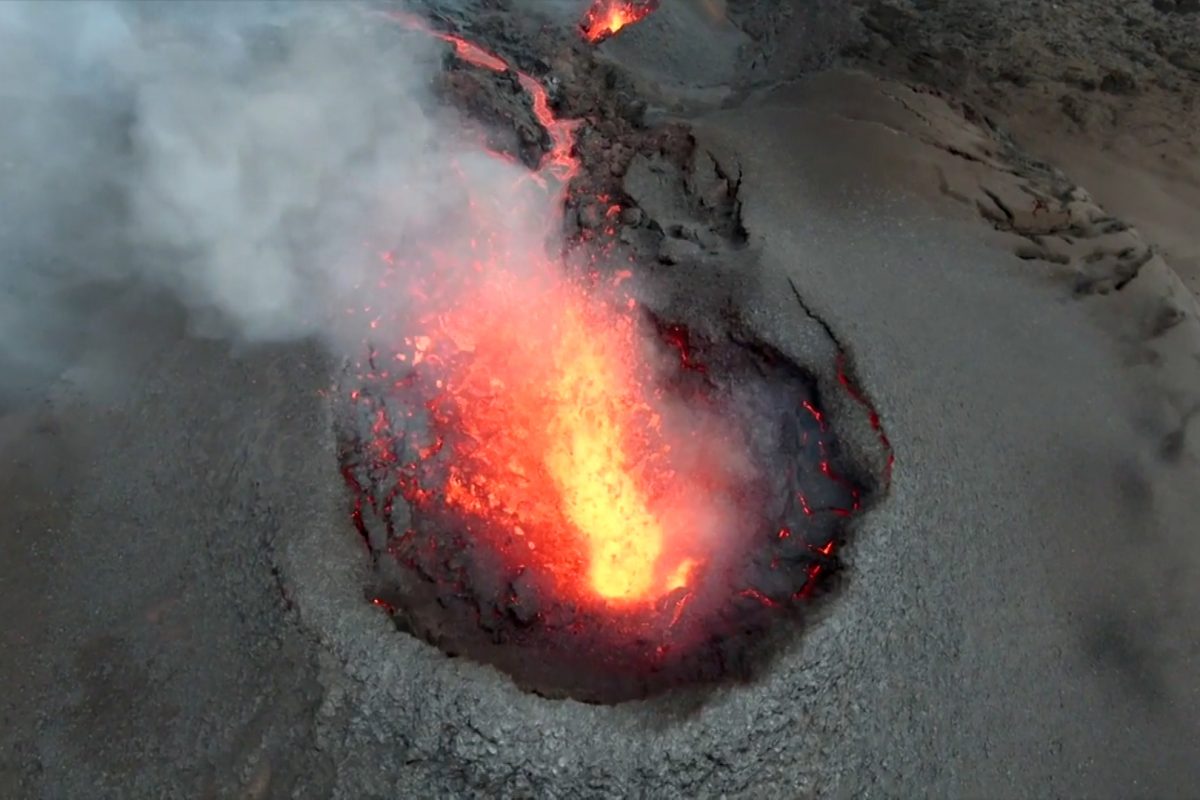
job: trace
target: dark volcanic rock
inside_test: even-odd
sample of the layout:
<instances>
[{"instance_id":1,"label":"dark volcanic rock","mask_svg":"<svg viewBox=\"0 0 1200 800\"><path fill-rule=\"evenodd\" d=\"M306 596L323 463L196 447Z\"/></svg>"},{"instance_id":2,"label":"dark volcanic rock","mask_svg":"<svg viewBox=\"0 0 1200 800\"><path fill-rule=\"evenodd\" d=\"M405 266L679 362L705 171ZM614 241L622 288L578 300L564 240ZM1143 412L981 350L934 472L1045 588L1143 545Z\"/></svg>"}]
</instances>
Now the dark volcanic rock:
<instances>
[{"instance_id":1,"label":"dark volcanic rock","mask_svg":"<svg viewBox=\"0 0 1200 800\"><path fill-rule=\"evenodd\" d=\"M440 76L437 86L442 97L465 112L471 118L481 123L481 131L490 149L511 155L531 169L536 168L551 145L549 136L535 117L530 97L520 85L515 74L510 72L500 73L470 65L453 58L451 67Z\"/></svg>"}]
</instances>

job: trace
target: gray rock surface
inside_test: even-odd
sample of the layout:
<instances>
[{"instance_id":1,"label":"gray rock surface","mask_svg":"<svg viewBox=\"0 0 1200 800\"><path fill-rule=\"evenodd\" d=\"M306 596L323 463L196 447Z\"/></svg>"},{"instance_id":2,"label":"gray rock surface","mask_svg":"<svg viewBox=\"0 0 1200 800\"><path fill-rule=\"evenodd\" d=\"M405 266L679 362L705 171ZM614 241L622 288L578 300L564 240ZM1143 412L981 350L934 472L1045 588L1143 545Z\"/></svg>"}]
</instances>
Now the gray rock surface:
<instances>
[{"instance_id":1,"label":"gray rock surface","mask_svg":"<svg viewBox=\"0 0 1200 800\"><path fill-rule=\"evenodd\" d=\"M7 797L186 797L287 796L296 786L318 791L330 761L311 750L315 711L323 695L312 639L299 629L271 558L276 540L295 528L295 504L311 481L326 479L311 443L325 439L316 391L324 379L322 358L304 349L254 351L235 358L224 343L190 339L176 309L149 313L162 299L144 297L139 310L110 319L119 334L82 350L78 366L43 398L3 415L0 496L4 498L0 596L5 621L0 666L0 795ZM89 366L127 376L128 384L97 394Z\"/></svg>"},{"instance_id":2,"label":"gray rock surface","mask_svg":"<svg viewBox=\"0 0 1200 800\"><path fill-rule=\"evenodd\" d=\"M898 455L893 496L857 533L853 584L837 609L838 616L861 614L863 641L853 641L854 709L830 738L848 736L862 748L839 788L851 797L874 789L885 796L1177 796L1187 794L1197 782L1197 627L1186 610L1197 605L1198 529L1192 509L1197 462L1164 457L1163 443L1179 435L1180 396L1196 396L1196 317L1163 341L1139 325L1171 296L1188 299L1175 276L1157 264L1112 297L1071 301L1071 284L980 243L972 228L945 221L945 203L918 196L919 177L907 168L927 145L902 141L884 124L810 110L800 87L763 98L758 111L725 115L703 126L702 137L734 154L745 173L745 223L767 269L793 276L812 304L850 343L863 379L875 394ZM827 97L847 98L857 78L831 79ZM886 99L879 94L875 114L885 113Z\"/></svg>"}]
</instances>

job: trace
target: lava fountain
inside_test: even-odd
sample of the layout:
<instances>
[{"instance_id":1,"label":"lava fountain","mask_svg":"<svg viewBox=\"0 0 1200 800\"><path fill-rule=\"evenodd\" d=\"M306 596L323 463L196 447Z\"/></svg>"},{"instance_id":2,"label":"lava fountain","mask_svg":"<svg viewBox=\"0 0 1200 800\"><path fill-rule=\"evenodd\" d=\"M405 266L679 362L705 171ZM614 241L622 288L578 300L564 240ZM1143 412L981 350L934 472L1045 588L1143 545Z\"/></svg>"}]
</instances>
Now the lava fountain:
<instances>
[{"instance_id":1,"label":"lava fountain","mask_svg":"<svg viewBox=\"0 0 1200 800\"><path fill-rule=\"evenodd\" d=\"M462 515L476 536L500 535L491 545L508 551L508 539L516 537L519 560L553 580L557 593L613 610L648 602L684 585L703 558L697 548L695 516L710 516L687 508L686 498L701 497L719 470L708 464L681 465L672 453L682 447L671 437L694 435L686 430L667 431L670 414L648 384L654 355L640 336L635 301L612 287L606 292L570 279L563 265L546 255L541 242L516 239L503 225L513 207L561 225L562 191L579 166L572 154L574 124L556 119L540 83L517 71L538 120L550 134L551 146L530 181L506 198L471 197L468 210L479 233L455 262L431 270L388 253L388 284L419 300L417 322L392 357L408 369L405 380L437 390L422 399L424 429L433 438L416 451L419 459L432 459L448 447L449 465L433 482L439 501ZM496 56L452 34L433 33L453 46L458 57L476 67L502 72L509 68ZM404 498L417 503L428 498L423 487ZM396 17L408 27L422 27L413 17ZM429 253L427 258L446 260L446 254Z\"/></svg>"},{"instance_id":2,"label":"lava fountain","mask_svg":"<svg viewBox=\"0 0 1200 800\"><path fill-rule=\"evenodd\" d=\"M579 24L585 40L592 43L598 43L616 34L624 28L642 20L658 8L658 0L595 0Z\"/></svg>"},{"instance_id":3,"label":"lava fountain","mask_svg":"<svg viewBox=\"0 0 1200 800\"><path fill-rule=\"evenodd\" d=\"M353 421L341 436L343 473L355 499L354 519L376 568L369 597L403 628L453 653L494 664L534 691L598 701L617 701L683 682L738 673L748 638L813 591L819 577L834 566L833 552L840 527L862 505L863 485L839 466L843 461L810 374L762 343L704 339L643 309L630 292L631 270L570 271L546 244L560 237L564 191L581 166L572 152L576 123L555 117L542 84L474 44L408 16L392 15L402 25L444 39L467 66L516 78L549 141L538 169L516 175L511 192L501 197L475 193L466 181L464 216L474 233L467 242L418 241L385 251L380 286L395 314L372 316L373 336L350 393Z\"/></svg>"}]
</instances>

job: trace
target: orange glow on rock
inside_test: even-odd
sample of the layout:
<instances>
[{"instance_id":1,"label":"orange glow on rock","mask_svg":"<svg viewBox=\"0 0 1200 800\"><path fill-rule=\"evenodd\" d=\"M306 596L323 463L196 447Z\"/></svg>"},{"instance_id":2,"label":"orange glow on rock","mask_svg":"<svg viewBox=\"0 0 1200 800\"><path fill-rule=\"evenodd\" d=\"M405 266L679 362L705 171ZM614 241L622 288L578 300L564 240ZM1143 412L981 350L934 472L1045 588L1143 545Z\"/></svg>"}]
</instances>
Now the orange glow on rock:
<instances>
[{"instance_id":1,"label":"orange glow on rock","mask_svg":"<svg viewBox=\"0 0 1200 800\"><path fill-rule=\"evenodd\" d=\"M689 582L698 562L687 520L672 512L671 497L691 483L671 466L671 447L643 380L652 373L642 356L634 321L623 304L604 303L547 270L539 279L494 272L477 291L441 319L445 343L471 341L470 353L451 345L441 359L454 366L445 372L445 391L431 407L435 420L462 433L446 490L447 502L494 525L500 523L525 541L529 559L554 576L561 590L577 596L581 588L607 603L650 601Z\"/></svg>"},{"instance_id":2,"label":"orange glow on rock","mask_svg":"<svg viewBox=\"0 0 1200 800\"><path fill-rule=\"evenodd\" d=\"M590 43L597 43L616 34L620 30L645 18L657 8L657 0L595 0L581 23L584 38Z\"/></svg>"}]
</instances>

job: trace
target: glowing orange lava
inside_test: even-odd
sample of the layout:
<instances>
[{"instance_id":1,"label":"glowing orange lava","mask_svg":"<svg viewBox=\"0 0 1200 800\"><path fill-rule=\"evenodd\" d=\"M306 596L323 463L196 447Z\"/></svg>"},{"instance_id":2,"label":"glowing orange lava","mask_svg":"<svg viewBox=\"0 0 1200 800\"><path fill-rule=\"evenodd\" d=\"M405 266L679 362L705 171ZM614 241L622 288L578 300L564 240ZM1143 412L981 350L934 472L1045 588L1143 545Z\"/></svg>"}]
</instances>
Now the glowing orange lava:
<instances>
[{"instance_id":1,"label":"glowing orange lava","mask_svg":"<svg viewBox=\"0 0 1200 800\"><path fill-rule=\"evenodd\" d=\"M640 21L656 10L658 4L657 0L595 0L582 21L581 26L584 38L590 43L597 43L615 34L625 27Z\"/></svg>"},{"instance_id":2,"label":"glowing orange lava","mask_svg":"<svg viewBox=\"0 0 1200 800\"><path fill-rule=\"evenodd\" d=\"M505 222L516 208L532 219L561 219L562 191L580 166L573 152L575 123L555 117L544 87L527 74L512 70L530 96L535 116L550 134L551 145L533 179L541 194L473 198L464 212L478 233L466 251L408 271L390 254L384 258L395 273L416 282L408 287L424 309L393 358L410 371L408 378L437 389L426 404L430 440L417 448L418 459L448 462L442 486L412 488L407 498L418 505L438 496L468 519L468 535L486 539L513 564L533 568L553 581L560 595L613 607L633 607L690 585L704 565L704 547L696 527L713 516L702 507L721 471L692 449L685 468L674 455L678 445L692 434L685 430L667 431L653 388L653 351L640 333L633 299L616 291L600 292L568 277L565 266L536 247L514 240ZM499 57L452 34L434 31L416 17L393 13L392 19L447 41L461 59L486 70L507 71L512 68ZM650 12L647 6L622 19L622 26Z\"/></svg>"},{"instance_id":3,"label":"glowing orange lava","mask_svg":"<svg viewBox=\"0 0 1200 800\"><path fill-rule=\"evenodd\" d=\"M640 377L651 373L640 357L634 321L624 310L599 302L565 281L533 280L502 275L488 279L480 292L464 301L459 310L443 316L439 335L454 340L453 368L445 372L444 391L431 407L435 419L462 434L446 490L448 503L488 521L501 521L528 548L528 558L572 594L578 592L581 578L596 596L610 602L647 601L688 583L697 560L688 520L675 511L677 493L689 487L689 481L671 468L671 447L662 432L662 420Z\"/></svg>"}]
</instances>

